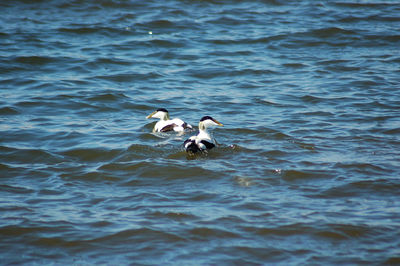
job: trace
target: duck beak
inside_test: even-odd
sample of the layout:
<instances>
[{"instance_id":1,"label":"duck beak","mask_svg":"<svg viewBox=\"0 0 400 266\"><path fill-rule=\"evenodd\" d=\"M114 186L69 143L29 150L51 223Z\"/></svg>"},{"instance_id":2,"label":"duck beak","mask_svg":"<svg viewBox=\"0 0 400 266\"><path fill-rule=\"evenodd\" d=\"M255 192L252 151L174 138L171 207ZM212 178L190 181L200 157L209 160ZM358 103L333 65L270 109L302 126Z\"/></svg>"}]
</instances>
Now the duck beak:
<instances>
[{"instance_id":1,"label":"duck beak","mask_svg":"<svg viewBox=\"0 0 400 266\"><path fill-rule=\"evenodd\" d=\"M213 121L219 126L223 126L223 124L218 121L214 119Z\"/></svg>"},{"instance_id":2,"label":"duck beak","mask_svg":"<svg viewBox=\"0 0 400 266\"><path fill-rule=\"evenodd\" d=\"M150 115L149 115L145 118L148 119L152 117L157 111L152 112Z\"/></svg>"}]
</instances>

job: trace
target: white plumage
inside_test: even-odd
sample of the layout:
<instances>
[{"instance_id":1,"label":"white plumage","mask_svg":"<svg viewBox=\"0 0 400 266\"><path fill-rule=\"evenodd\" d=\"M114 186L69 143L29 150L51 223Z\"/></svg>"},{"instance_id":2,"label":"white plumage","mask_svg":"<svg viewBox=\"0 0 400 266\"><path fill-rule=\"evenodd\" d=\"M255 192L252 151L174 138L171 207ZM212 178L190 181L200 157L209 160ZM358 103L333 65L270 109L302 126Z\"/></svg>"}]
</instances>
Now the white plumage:
<instances>
[{"instance_id":1,"label":"white plumage","mask_svg":"<svg viewBox=\"0 0 400 266\"><path fill-rule=\"evenodd\" d=\"M215 145L215 141L207 130L210 126L223 126L222 124L213 118L209 116L205 116L200 120L199 125L199 132L198 134L187 139L184 143L184 147L187 153L196 153L200 151L203 151L211 149L216 146Z\"/></svg>"},{"instance_id":2,"label":"white plumage","mask_svg":"<svg viewBox=\"0 0 400 266\"><path fill-rule=\"evenodd\" d=\"M193 129L191 125L185 122L178 118L170 119L168 111L164 108L160 108L155 111L146 117L147 119L152 118L157 118L161 119L154 125L153 132L166 132L170 131L181 132L185 131L187 129Z\"/></svg>"}]
</instances>

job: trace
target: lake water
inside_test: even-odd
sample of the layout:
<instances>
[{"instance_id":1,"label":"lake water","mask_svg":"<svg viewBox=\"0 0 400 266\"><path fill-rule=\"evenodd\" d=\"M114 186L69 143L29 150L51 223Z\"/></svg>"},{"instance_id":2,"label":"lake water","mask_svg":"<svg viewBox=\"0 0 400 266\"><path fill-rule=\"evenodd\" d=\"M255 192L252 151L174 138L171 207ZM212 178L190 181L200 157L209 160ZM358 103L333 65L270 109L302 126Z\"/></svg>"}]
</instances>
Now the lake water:
<instances>
[{"instance_id":1,"label":"lake water","mask_svg":"<svg viewBox=\"0 0 400 266\"><path fill-rule=\"evenodd\" d=\"M252 1L169 1L69 0L39 1L22 0L0 2L0 226L0 264L113 265L277 265L400 264L400 1L282 1L278 0ZM225 125L212 130L218 146L207 154L189 158L183 150L182 142L192 134L152 134L154 121L145 117L157 108L167 108L172 117L180 117L196 127L201 116L211 115Z\"/></svg>"}]
</instances>

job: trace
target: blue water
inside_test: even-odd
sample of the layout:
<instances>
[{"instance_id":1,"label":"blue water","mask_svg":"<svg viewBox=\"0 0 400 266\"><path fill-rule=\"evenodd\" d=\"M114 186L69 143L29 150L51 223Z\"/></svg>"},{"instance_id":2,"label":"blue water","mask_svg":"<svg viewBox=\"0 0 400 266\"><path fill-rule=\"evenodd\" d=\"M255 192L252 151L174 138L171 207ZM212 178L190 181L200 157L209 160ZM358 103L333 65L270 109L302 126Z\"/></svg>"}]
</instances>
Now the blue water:
<instances>
[{"instance_id":1,"label":"blue water","mask_svg":"<svg viewBox=\"0 0 400 266\"><path fill-rule=\"evenodd\" d=\"M396 1L129 1L106 0L94 1L38 1L21 0L0 2L0 215L0 264L153 265L293 265L382 264L395 265L400 263L400 178L400 53L400 3ZM218 146L207 154L191 157L184 152L183 141L194 133L151 133L155 122L145 117L158 108L168 108L171 117L178 117L196 126L201 116L210 115L225 125L212 130Z\"/></svg>"}]
</instances>

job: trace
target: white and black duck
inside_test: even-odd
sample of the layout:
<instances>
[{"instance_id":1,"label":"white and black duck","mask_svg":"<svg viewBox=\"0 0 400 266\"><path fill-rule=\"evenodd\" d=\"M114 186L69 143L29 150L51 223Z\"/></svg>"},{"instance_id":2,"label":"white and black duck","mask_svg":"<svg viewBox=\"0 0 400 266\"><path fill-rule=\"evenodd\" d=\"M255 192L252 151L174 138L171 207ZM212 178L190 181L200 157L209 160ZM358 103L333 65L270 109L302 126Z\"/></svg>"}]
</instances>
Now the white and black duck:
<instances>
[{"instance_id":1,"label":"white and black duck","mask_svg":"<svg viewBox=\"0 0 400 266\"><path fill-rule=\"evenodd\" d=\"M193 128L191 125L178 118L170 119L170 117L168 111L164 108L160 108L155 111L146 117L147 119L152 118L157 118L161 119L154 125L153 132L169 132L167 131L183 132L186 130L192 130Z\"/></svg>"},{"instance_id":2,"label":"white and black duck","mask_svg":"<svg viewBox=\"0 0 400 266\"><path fill-rule=\"evenodd\" d=\"M206 116L202 117L199 123L199 132L198 134L187 139L184 143L184 147L186 151L187 152L193 154L201 151L205 151L214 148L216 144L215 140L214 140L210 134L207 129L212 126L223 126L222 124L215 119L209 116Z\"/></svg>"}]
</instances>

